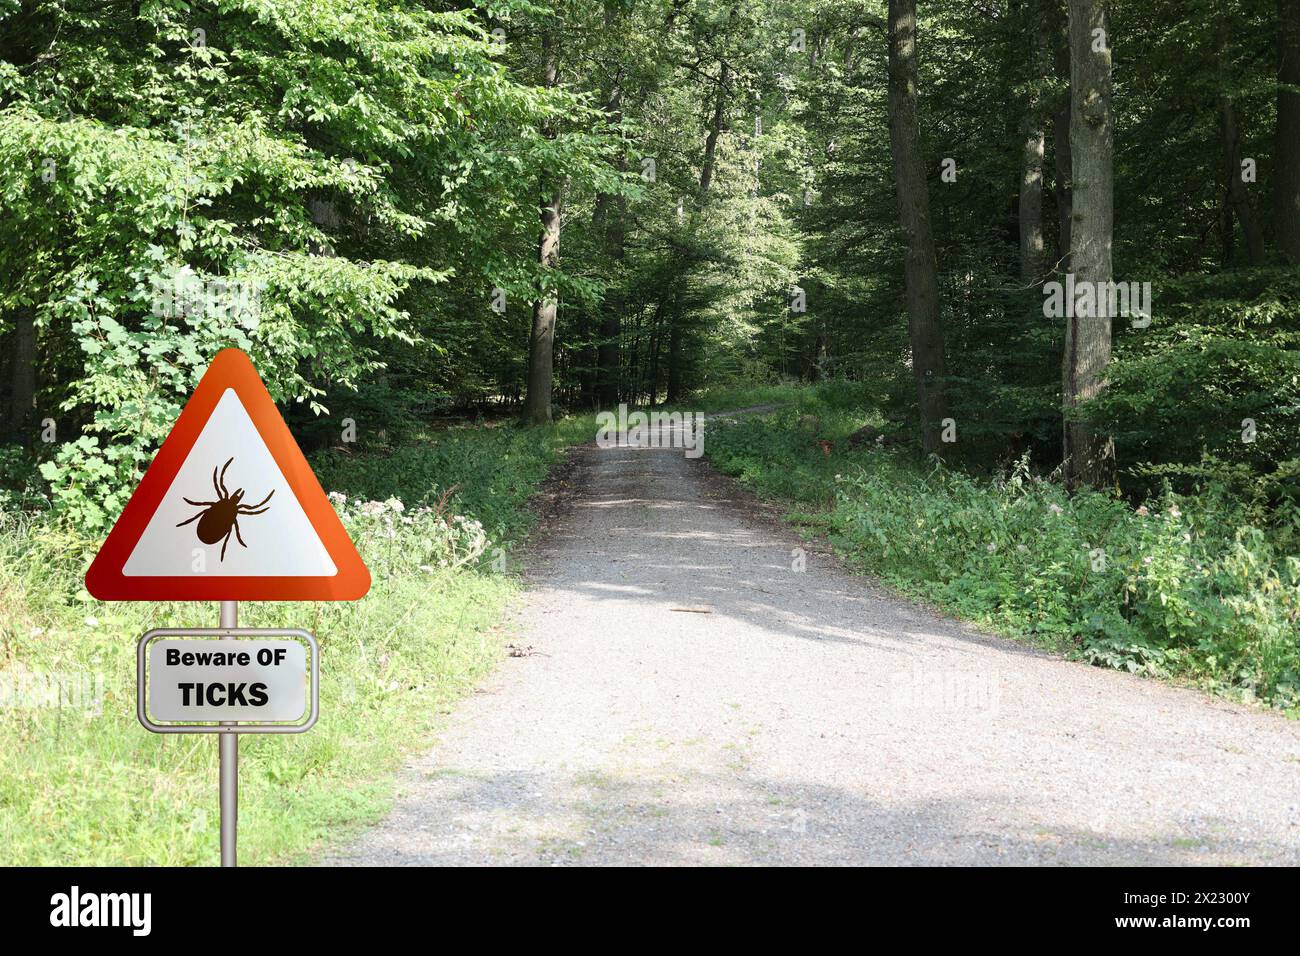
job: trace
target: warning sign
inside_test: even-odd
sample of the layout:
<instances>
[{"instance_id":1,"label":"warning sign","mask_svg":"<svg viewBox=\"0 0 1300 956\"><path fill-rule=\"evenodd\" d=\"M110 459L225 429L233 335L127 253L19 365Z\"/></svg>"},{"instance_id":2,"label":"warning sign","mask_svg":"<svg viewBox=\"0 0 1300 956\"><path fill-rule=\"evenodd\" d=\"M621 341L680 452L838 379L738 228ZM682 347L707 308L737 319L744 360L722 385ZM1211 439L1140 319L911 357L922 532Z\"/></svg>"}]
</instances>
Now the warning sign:
<instances>
[{"instance_id":1,"label":"warning sign","mask_svg":"<svg viewBox=\"0 0 1300 956\"><path fill-rule=\"evenodd\" d=\"M215 357L85 576L89 593L102 600L348 600L362 597L369 589L370 575L246 354L230 348Z\"/></svg>"}]
</instances>

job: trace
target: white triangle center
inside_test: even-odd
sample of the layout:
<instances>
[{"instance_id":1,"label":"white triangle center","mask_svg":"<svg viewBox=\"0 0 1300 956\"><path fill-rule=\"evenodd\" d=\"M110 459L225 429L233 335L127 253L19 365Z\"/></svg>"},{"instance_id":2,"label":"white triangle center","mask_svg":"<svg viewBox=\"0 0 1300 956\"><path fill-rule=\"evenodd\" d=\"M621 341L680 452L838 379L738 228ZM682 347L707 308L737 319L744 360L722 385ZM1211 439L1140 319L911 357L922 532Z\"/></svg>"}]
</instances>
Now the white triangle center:
<instances>
[{"instance_id":1,"label":"white triangle center","mask_svg":"<svg viewBox=\"0 0 1300 956\"><path fill-rule=\"evenodd\" d=\"M173 577L282 576L327 577L336 575L338 570L234 390L226 389L122 569L126 577Z\"/></svg>"}]
</instances>

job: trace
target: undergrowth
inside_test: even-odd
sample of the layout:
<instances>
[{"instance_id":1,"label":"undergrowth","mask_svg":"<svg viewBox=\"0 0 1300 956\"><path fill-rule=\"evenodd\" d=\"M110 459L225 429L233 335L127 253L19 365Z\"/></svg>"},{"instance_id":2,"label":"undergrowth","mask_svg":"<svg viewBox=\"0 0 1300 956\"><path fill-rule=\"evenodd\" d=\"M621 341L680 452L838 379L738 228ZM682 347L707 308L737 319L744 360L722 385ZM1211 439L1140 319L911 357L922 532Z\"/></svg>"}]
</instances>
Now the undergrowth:
<instances>
[{"instance_id":1,"label":"undergrowth","mask_svg":"<svg viewBox=\"0 0 1300 956\"><path fill-rule=\"evenodd\" d=\"M1293 506L1265 513L1211 482L1192 495L1166 491L1139 505L1096 491L1070 495L1021 460L994 476L972 476L863 435L848 440L873 418L843 382L803 391L792 404L768 416L715 423L704 446L709 459L765 496L789 502L795 519L826 536L851 565L965 618L1066 651L1092 663L1153 676L1184 678L1220 692L1294 710L1300 705L1300 515Z\"/></svg>"}]
</instances>

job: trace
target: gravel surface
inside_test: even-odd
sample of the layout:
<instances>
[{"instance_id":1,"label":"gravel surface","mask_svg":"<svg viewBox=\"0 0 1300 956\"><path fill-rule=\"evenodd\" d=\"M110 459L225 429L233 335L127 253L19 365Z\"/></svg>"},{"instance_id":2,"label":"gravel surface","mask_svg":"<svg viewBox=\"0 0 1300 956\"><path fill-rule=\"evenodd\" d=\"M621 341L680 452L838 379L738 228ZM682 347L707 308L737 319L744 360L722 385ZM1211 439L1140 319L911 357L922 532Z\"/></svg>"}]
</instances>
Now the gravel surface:
<instances>
[{"instance_id":1,"label":"gravel surface","mask_svg":"<svg viewBox=\"0 0 1300 956\"><path fill-rule=\"evenodd\" d=\"M530 592L516 615L513 651L482 690L456 707L436 748L407 767L392 815L325 862L356 865L513 864L1196 864L1300 862L1300 724L1165 684L1076 664L974 630L879 590L820 551L808 550L800 572L794 548L811 549L748 494L680 450L579 449L557 512L530 552Z\"/></svg>"}]
</instances>

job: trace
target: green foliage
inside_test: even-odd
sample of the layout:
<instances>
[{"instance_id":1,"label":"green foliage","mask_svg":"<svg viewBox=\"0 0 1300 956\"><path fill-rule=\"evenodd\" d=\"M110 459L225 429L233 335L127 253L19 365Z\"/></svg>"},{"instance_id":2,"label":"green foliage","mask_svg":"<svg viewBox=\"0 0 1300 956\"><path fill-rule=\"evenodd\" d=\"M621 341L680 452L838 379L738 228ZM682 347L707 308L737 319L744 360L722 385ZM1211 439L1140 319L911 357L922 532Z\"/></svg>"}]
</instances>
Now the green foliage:
<instances>
[{"instance_id":1,"label":"green foliage","mask_svg":"<svg viewBox=\"0 0 1300 956\"><path fill-rule=\"evenodd\" d=\"M378 499L396 497L411 507L436 507L444 495L451 491L450 507L458 513L473 516L496 543L516 541L531 521L524 504L543 479L559 448L592 438L596 430L592 416L568 418L541 428L522 428L506 422L490 427L456 427L429 433L422 441L380 453L356 455L335 448L313 456L312 467L324 488L354 498Z\"/></svg>"},{"instance_id":2,"label":"green foliage","mask_svg":"<svg viewBox=\"0 0 1300 956\"><path fill-rule=\"evenodd\" d=\"M925 464L872 443L854 448L846 440L868 417L812 392L793 407L766 418L745 418L710 430L706 451L711 460L764 494L792 501L810 526L824 533L852 564L902 590L928 599L966 617L1069 650L1091 662L1151 675L1186 677L1224 692L1249 695L1289 709L1300 705L1300 562L1295 553L1300 512L1288 505L1273 525L1263 525L1223 486L1212 486L1195 498L1166 491L1136 509L1121 499L1091 492L1068 497L1059 486L1032 475L1023 462L995 480L976 479L933 462ZM816 443L818 439L835 442L829 458Z\"/></svg>"},{"instance_id":3,"label":"green foliage","mask_svg":"<svg viewBox=\"0 0 1300 956\"><path fill-rule=\"evenodd\" d=\"M0 446L0 512L36 509L47 505L47 499L43 496L44 488L34 462L21 446Z\"/></svg>"},{"instance_id":4,"label":"green foliage","mask_svg":"<svg viewBox=\"0 0 1300 956\"><path fill-rule=\"evenodd\" d=\"M1130 463L1135 486L1148 491L1167 478L1188 492L1213 481L1227 484L1240 498L1259 506L1300 500L1300 271L1275 268L1233 271L1163 283L1157 305L1159 318L1145 329L1121 332L1109 374L1110 386L1088 409L1089 418L1115 439L1121 460Z\"/></svg>"},{"instance_id":5,"label":"green foliage","mask_svg":"<svg viewBox=\"0 0 1300 956\"><path fill-rule=\"evenodd\" d=\"M1185 491L1194 485L1165 466L1204 469L1203 455L1249 465L1267 498L1290 493L1277 487L1292 470L1295 342L1296 269L1270 268L1271 179L1276 121L1276 4L1263 0L1218 4L1177 0L1116 1L1108 7L1114 60L1115 174L1114 278L1153 284L1154 326L1131 332L1117 320L1114 404L1096 410L1099 422L1115 425L1126 492L1153 494L1165 476ZM1023 173L1024 124L1033 118L1046 131L1041 215L1046 259L1057 279L1066 268L1059 225L1068 179L1056 163L1064 131L1053 125L1065 91L1057 50L1037 51L1036 31L1047 29L1050 48L1063 2L971 4L962 0L936 0L918 5L919 111L946 343L947 397L965 440L950 456L974 468L991 469L1026 450L1049 472L1060 462L1062 321L1045 319L1041 284L1020 277L1017 191ZM770 366L798 355L797 373L808 381L826 373L857 378L869 400L897 419L913 416L914 396L903 306L902 255L888 130L884 37L861 3L825 0L801 15L818 56L784 63L790 91L781 119L800 128L802 179L812 185L813 204L795 211L809 311L780 344L781 358L764 349ZM1266 265L1244 269L1244 238L1230 215L1224 222L1222 97L1233 98L1242 152L1265 172L1247 188L1253 217L1265 235ZM1230 443L1247 416L1268 424L1270 434L1248 449ZM944 181L937 173L948 157L956 162L956 181ZM1162 467L1142 479L1135 470L1148 462Z\"/></svg>"},{"instance_id":6,"label":"green foliage","mask_svg":"<svg viewBox=\"0 0 1300 956\"><path fill-rule=\"evenodd\" d=\"M500 48L472 14L370 0L239 0L221 5L220 16L171 1L102 9L55 0L0 12L0 204L0 314L33 309L48 386L40 399L45 414L60 419L62 443L42 468L57 507L80 529L103 531L213 354L227 345L248 350L276 400L325 416L389 367L419 369L474 333L436 320L428 290L454 285L473 289L482 309L496 275L509 275L519 291L535 295L543 278L571 295L595 295L590 277L536 273L526 251L537 229L532 190L541 171L569 180L574 190L621 187L606 160L613 143L581 96L567 89L544 90L512 79L500 61ZM568 124L561 136L543 137L539 127L558 116Z\"/></svg>"},{"instance_id":7,"label":"green foliage","mask_svg":"<svg viewBox=\"0 0 1300 956\"><path fill-rule=\"evenodd\" d=\"M438 436L399 460L422 470L403 470L394 482L382 456L338 458L320 468L346 526L372 573L373 589L363 602L241 605L243 626L300 626L315 632L322 646L322 719L309 735L243 738L241 744L240 861L260 865L297 860L379 818L391 801L392 776L406 756L422 746L449 703L472 688L500 654L499 615L518 589L513 575L499 573L496 548L510 546L533 523L524 501L571 435L593 433L590 419L533 433L512 429L464 429ZM0 508L0 648L6 705L0 713L0 837L9 863L186 865L215 863L218 843L215 740L151 735L134 718L135 640L148 628L216 623L198 618L195 604L99 603L86 594L81 579L98 542L57 523ZM81 707L23 706L15 696L23 687L38 694L55 680L88 693ZM459 482L464 490L444 499L442 494ZM487 492L480 485L505 475Z\"/></svg>"}]
</instances>

